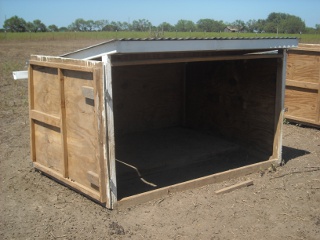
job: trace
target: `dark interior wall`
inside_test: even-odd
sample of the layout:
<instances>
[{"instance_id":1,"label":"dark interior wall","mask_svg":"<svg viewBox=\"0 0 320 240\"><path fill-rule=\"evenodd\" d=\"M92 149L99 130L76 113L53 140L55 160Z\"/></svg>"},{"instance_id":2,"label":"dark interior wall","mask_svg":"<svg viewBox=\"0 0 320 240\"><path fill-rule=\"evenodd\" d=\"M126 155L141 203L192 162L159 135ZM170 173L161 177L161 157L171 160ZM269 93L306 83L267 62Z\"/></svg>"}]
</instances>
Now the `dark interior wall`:
<instances>
[{"instance_id":1,"label":"dark interior wall","mask_svg":"<svg viewBox=\"0 0 320 240\"><path fill-rule=\"evenodd\" d=\"M183 74L184 70L184 64L159 64L157 65L143 65L115 67L112 68L112 78L115 133L118 137L124 134L181 125L183 96L182 91Z\"/></svg>"},{"instance_id":2,"label":"dark interior wall","mask_svg":"<svg viewBox=\"0 0 320 240\"><path fill-rule=\"evenodd\" d=\"M207 62L189 63L187 66L186 77L187 94L186 107L187 125L192 128L204 130L210 130L221 133L222 135L246 145L250 149L266 153L272 155L274 135L274 123L277 69L277 59L256 59L254 60L245 60L227 61Z\"/></svg>"},{"instance_id":3,"label":"dark interior wall","mask_svg":"<svg viewBox=\"0 0 320 240\"><path fill-rule=\"evenodd\" d=\"M253 60L245 60L223 61L165 64L112 67L115 134L119 136L130 133L183 125L183 121L190 128L218 133L227 138L245 145L250 149L271 155L273 147L277 66L277 59L257 59ZM186 87L186 98L184 98L184 83ZM184 104L186 109L184 121Z\"/></svg>"}]
</instances>

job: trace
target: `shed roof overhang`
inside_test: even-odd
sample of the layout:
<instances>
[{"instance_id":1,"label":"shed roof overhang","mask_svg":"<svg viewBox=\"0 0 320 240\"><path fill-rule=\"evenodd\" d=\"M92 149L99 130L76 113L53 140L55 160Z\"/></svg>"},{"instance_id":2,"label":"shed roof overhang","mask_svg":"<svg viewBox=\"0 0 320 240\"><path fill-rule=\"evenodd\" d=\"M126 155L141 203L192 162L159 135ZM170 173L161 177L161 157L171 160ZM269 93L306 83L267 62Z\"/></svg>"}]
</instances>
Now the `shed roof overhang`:
<instances>
[{"instance_id":1,"label":"shed roof overhang","mask_svg":"<svg viewBox=\"0 0 320 240\"><path fill-rule=\"evenodd\" d=\"M234 51L247 50L260 51L275 50L291 48L298 46L298 38L200 38L177 39L163 38L161 39L120 39L112 40L95 45L69 53L62 55L62 57L80 59L90 59L103 56L109 53L119 53L123 54L134 53L144 53L167 52L184 52L207 51Z\"/></svg>"}]
</instances>

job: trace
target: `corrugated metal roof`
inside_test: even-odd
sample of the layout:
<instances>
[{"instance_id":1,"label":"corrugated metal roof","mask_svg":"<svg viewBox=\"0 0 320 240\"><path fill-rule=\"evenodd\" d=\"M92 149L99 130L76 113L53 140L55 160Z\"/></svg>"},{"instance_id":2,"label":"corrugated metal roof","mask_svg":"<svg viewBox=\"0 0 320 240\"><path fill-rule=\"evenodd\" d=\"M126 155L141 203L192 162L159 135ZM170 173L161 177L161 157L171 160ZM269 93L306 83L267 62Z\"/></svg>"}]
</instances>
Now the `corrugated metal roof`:
<instances>
[{"instance_id":1,"label":"corrugated metal roof","mask_svg":"<svg viewBox=\"0 0 320 240\"><path fill-rule=\"evenodd\" d=\"M244 40L242 39L251 40L270 39L298 39L295 37L214 37L204 38L190 37L188 38L127 38L113 39L106 42L115 41L162 41L164 40L169 41L167 40L175 41L180 40L178 41L185 40Z\"/></svg>"},{"instance_id":2,"label":"corrugated metal roof","mask_svg":"<svg viewBox=\"0 0 320 240\"><path fill-rule=\"evenodd\" d=\"M89 59L105 55L111 53L140 53L163 52L178 52L201 51L219 51L254 50L258 51L265 50L273 50L290 48L298 46L298 38L287 37L277 38L278 37L248 38L241 37L231 38L213 37L215 38L134 38L114 39L82 49L63 55L65 57L80 59Z\"/></svg>"}]
</instances>

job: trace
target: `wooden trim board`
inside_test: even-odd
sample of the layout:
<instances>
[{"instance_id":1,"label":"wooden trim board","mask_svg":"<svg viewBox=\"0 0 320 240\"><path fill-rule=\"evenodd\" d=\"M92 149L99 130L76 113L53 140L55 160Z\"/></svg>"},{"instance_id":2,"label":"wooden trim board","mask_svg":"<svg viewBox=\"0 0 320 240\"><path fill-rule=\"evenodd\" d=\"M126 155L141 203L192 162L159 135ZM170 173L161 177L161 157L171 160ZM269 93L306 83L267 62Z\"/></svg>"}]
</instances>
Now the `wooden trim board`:
<instances>
[{"instance_id":1,"label":"wooden trim board","mask_svg":"<svg viewBox=\"0 0 320 240\"><path fill-rule=\"evenodd\" d=\"M248 186L253 185L253 180L248 180L243 182L227 187L226 187L222 189L215 191L216 194L222 194L227 193L240 188Z\"/></svg>"},{"instance_id":2,"label":"wooden trim board","mask_svg":"<svg viewBox=\"0 0 320 240\"><path fill-rule=\"evenodd\" d=\"M144 65L157 64L178 63L196 62L205 61L217 61L238 60L260 59L275 58L282 58L282 54L249 54L247 55L242 55L222 56L200 57L196 57L176 58L154 59L140 60L118 61L114 61L112 62L112 66L118 66L137 65Z\"/></svg>"},{"instance_id":3,"label":"wooden trim board","mask_svg":"<svg viewBox=\"0 0 320 240\"><path fill-rule=\"evenodd\" d=\"M177 184L147 192L124 198L118 201L115 207L118 208L125 208L133 205L140 204L146 202L169 195L169 194L187 190L194 188L198 188L207 185L222 182L234 178L239 177L253 173L258 171L262 169L268 169L272 164L279 165L279 160L277 159L270 160L254 164L214 174L196 179Z\"/></svg>"}]
</instances>

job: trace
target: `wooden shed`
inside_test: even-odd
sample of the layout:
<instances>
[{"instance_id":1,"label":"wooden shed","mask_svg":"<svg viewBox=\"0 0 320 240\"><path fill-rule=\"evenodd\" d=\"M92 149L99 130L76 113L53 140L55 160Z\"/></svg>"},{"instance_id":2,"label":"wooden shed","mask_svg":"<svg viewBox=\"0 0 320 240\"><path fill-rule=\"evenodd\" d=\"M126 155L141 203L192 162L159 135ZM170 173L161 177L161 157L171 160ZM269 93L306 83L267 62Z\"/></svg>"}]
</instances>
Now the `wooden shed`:
<instances>
[{"instance_id":1,"label":"wooden shed","mask_svg":"<svg viewBox=\"0 0 320 240\"><path fill-rule=\"evenodd\" d=\"M58 57L46 56L31 56L29 70L30 119L31 127L31 156L36 169L111 209L118 205L145 201L173 192L208 184L251 173L279 163L281 159L281 139L286 66L286 48L297 47L298 41L294 38L233 38L229 39L213 38L211 39L121 39L109 41Z\"/></svg>"},{"instance_id":2,"label":"wooden shed","mask_svg":"<svg viewBox=\"0 0 320 240\"><path fill-rule=\"evenodd\" d=\"M298 48L288 50L287 71L286 80L285 103L286 112L285 113L285 118L291 121L313 126L320 127L320 44L299 44Z\"/></svg>"}]
</instances>

